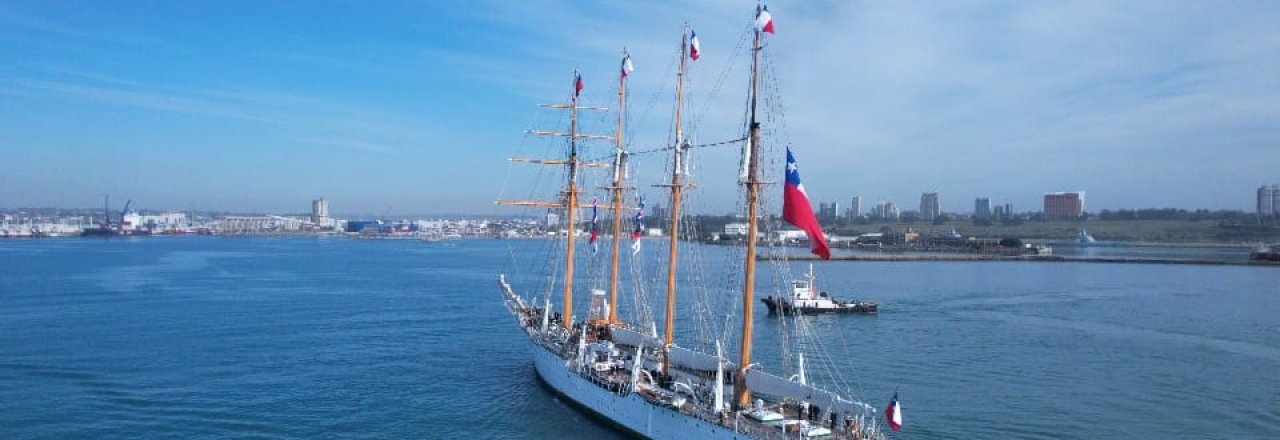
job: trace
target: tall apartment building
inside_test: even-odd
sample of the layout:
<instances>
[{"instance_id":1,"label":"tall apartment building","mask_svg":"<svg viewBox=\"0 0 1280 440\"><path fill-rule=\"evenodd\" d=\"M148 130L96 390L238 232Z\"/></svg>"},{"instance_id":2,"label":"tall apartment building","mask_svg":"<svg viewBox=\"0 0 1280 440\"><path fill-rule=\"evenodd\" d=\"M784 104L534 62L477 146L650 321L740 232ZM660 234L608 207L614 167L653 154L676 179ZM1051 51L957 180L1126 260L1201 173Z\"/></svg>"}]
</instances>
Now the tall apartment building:
<instances>
[{"instance_id":1,"label":"tall apartment building","mask_svg":"<svg viewBox=\"0 0 1280 440\"><path fill-rule=\"evenodd\" d=\"M311 222L315 224L320 224L330 216L329 211L329 204L326 198L320 198L312 201L312 209Z\"/></svg>"},{"instance_id":2,"label":"tall apartment building","mask_svg":"<svg viewBox=\"0 0 1280 440\"><path fill-rule=\"evenodd\" d=\"M651 212L647 214L650 219L661 220L669 222L669 212L664 206L660 205L654 205L650 210Z\"/></svg>"},{"instance_id":3,"label":"tall apartment building","mask_svg":"<svg viewBox=\"0 0 1280 440\"><path fill-rule=\"evenodd\" d=\"M871 210L871 218L881 219L896 220L899 216L899 210L893 202L884 202L878 204Z\"/></svg>"},{"instance_id":4,"label":"tall apartment building","mask_svg":"<svg viewBox=\"0 0 1280 440\"><path fill-rule=\"evenodd\" d=\"M1044 215L1046 220L1077 219L1083 217L1084 207L1084 192L1080 191L1076 192L1066 192L1048 193L1044 195Z\"/></svg>"},{"instance_id":5,"label":"tall apartment building","mask_svg":"<svg viewBox=\"0 0 1280 440\"><path fill-rule=\"evenodd\" d=\"M938 193L934 192L927 192L922 194L920 204L920 214L924 221L931 221L942 215L942 209Z\"/></svg>"},{"instance_id":6,"label":"tall apartment building","mask_svg":"<svg viewBox=\"0 0 1280 440\"><path fill-rule=\"evenodd\" d=\"M1256 211L1258 216L1261 221L1266 221L1280 219L1280 186L1276 185L1263 185L1258 188L1257 195Z\"/></svg>"},{"instance_id":7,"label":"tall apartment building","mask_svg":"<svg viewBox=\"0 0 1280 440\"><path fill-rule=\"evenodd\" d=\"M838 202L833 202L829 203L825 202L820 202L818 212L816 214L820 222L831 222L836 220L839 214L839 209Z\"/></svg>"},{"instance_id":8,"label":"tall apartment building","mask_svg":"<svg viewBox=\"0 0 1280 440\"><path fill-rule=\"evenodd\" d=\"M861 217L862 213L862 207L861 200L859 196L853 196L851 200L849 211L849 218L854 219Z\"/></svg>"},{"instance_id":9,"label":"tall apartment building","mask_svg":"<svg viewBox=\"0 0 1280 440\"><path fill-rule=\"evenodd\" d=\"M990 199L986 197L975 198L974 216L977 220L992 220L992 205Z\"/></svg>"}]
</instances>

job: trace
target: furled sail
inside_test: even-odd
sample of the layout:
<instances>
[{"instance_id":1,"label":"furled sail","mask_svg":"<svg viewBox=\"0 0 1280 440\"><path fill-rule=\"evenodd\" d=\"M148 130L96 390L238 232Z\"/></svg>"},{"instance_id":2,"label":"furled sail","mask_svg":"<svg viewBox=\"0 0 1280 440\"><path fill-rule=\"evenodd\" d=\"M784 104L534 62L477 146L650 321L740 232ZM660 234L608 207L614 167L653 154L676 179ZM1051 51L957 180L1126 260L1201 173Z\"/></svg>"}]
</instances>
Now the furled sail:
<instances>
[{"instance_id":1,"label":"furled sail","mask_svg":"<svg viewBox=\"0 0 1280 440\"><path fill-rule=\"evenodd\" d=\"M693 370L712 372L716 371L719 360L716 356L703 353L676 346L671 346L668 352L669 360L672 365ZM735 367L732 363L726 362L724 367L730 369Z\"/></svg>"},{"instance_id":2,"label":"furled sail","mask_svg":"<svg viewBox=\"0 0 1280 440\"><path fill-rule=\"evenodd\" d=\"M625 328L615 326L611 328L612 339L613 343L638 347L643 347L647 349L660 349L664 346L661 341L654 337Z\"/></svg>"},{"instance_id":3,"label":"furled sail","mask_svg":"<svg viewBox=\"0 0 1280 440\"><path fill-rule=\"evenodd\" d=\"M864 403L847 400L832 392L795 382L757 370L748 370L746 374L746 383L753 392L774 396L806 401L825 409L858 413L872 409Z\"/></svg>"}]
</instances>

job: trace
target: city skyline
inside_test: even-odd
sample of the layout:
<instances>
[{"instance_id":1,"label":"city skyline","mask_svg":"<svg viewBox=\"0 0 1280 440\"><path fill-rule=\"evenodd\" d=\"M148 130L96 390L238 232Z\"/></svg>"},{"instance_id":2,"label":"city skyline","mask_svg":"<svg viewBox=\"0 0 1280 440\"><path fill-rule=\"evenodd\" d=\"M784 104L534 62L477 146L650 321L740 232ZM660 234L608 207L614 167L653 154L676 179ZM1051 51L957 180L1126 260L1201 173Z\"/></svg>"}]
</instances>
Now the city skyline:
<instances>
[{"instance_id":1,"label":"city skyline","mask_svg":"<svg viewBox=\"0 0 1280 440\"><path fill-rule=\"evenodd\" d=\"M25 3L0 5L0 46L10 57L0 63L0 207L97 207L104 193L149 209L300 212L320 193L343 212L508 214L492 204L508 170L504 160L520 142L537 105L564 98L573 68L584 70L586 103L610 107L619 53L626 45L636 65L632 86L636 116L650 100L655 115L635 119L633 148L663 144L670 135L665 114L669 68L682 23L689 21L702 39L704 58L691 68L691 134L699 142L727 141L738 134L741 100L735 95L710 96L751 13L750 5L724 1L689 5L671 2L594 4L550 3L382 4L377 9L329 2L300 7L242 2L186 5L162 3L133 8L102 4ZM886 200L911 207L924 191L936 191L959 207L980 196L1023 207L1038 206L1045 192L1089 188L1089 210L1156 207L1253 210L1256 188L1280 180L1269 165L1280 162L1280 43L1272 24L1280 21L1280 4L1246 1L1229 8L1186 2L964 4L812 2L774 5L778 78L789 116L789 135L812 200L846 204L857 193L866 209ZM693 195L711 214L731 211L733 151L696 154L697 179L708 183ZM646 162L637 175L643 185L661 182L662 164Z\"/></svg>"}]
</instances>

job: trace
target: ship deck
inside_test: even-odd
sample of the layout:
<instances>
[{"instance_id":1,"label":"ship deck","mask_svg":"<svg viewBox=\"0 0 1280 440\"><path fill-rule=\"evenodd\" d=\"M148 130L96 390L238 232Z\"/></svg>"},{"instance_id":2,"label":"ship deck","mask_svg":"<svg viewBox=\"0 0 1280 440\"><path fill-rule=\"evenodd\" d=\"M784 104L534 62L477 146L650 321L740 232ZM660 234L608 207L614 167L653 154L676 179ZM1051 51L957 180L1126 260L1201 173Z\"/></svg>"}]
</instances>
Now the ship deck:
<instances>
[{"instance_id":1,"label":"ship deck","mask_svg":"<svg viewBox=\"0 0 1280 440\"><path fill-rule=\"evenodd\" d=\"M632 389L631 360L600 369L590 368L577 372L582 378L612 393L623 395L634 392L656 407L679 412L686 416L695 418L761 439L795 439L822 438L844 440L884 439L883 435L874 433L874 429L865 429L862 419L841 419L830 413L823 413L821 408L810 406L807 411L800 402L773 402L762 405L763 409L782 415L780 420L762 421L748 415L756 408L733 411L714 412L711 408L711 404L686 395L685 401L679 406L672 405L672 397L678 395L675 391L646 384ZM574 356L576 332L574 337L560 341L545 339L539 340L537 344L565 359L570 359ZM828 428L832 433L819 436L807 436L803 433L810 427ZM672 368L682 375L709 378L702 372L688 371ZM570 335L567 331L552 330L551 334ZM733 387L730 379L725 386L727 394Z\"/></svg>"},{"instance_id":2,"label":"ship deck","mask_svg":"<svg viewBox=\"0 0 1280 440\"><path fill-rule=\"evenodd\" d=\"M765 404L763 400L756 400L753 407L735 411L715 411L710 401L714 399L714 394L705 388L700 391L677 393L673 387L663 387L660 383L641 383L632 379L636 361L625 353L639 351L634 348L618 343L618 351L624 353L605 362L592 362L574 372L581 378L605 390L618 395L637 394L656 408L663 408L758 439L793 439L816 438L864 440L869 439L884 440L885 436L866 415L845 414L841 416L806 403L789 400ZM563 329L559 316L545 316L542 308L525 306L512 308L522 328L536 345L562 359L571 360L578 356L579 339L585 334L588 342L603 341L613 342L608 325L599 322L576 325L574 330ZM683 377L699 379L702 384L715 382L714 376L701 371L684 371L673 366L672 371ZM643 359L646 376L657 377L661 373L652 367L658 359L650 354ZM752 415L766 410L776 414L767 421ZM733 382L726 374L724 390L730 396ZM815 436L810 431L815 428L827 428L830 432ZM546 332L541 330L541 319L547 319ZM589 325L591 331L583 332L582 325Z\"/></svg>"}]
</instances>

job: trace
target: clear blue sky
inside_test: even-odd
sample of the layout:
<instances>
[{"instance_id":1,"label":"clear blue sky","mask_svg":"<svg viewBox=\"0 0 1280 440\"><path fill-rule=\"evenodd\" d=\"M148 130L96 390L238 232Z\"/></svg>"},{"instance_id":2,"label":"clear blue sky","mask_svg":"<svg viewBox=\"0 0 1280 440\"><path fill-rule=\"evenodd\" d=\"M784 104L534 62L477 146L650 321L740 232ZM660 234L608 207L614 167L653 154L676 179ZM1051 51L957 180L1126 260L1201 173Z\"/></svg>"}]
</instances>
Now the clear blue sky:
<instances>
[{"instance_id":1,"label":"clear blue sky","mask_svg":"<svg viewBox=\"0 0 1280 440\"><path fill-rule=\"evenodd\" d=\"M619 49L628 46L636 62L632 99L637 144L656 145L669 139L670 74L683 21L696 26L706 55L690 72L694 139L711 142L738 136L745 71L729 57L749 24L754 2L714 1L689 6L672 2L183 2L13 1L0 3L0 206L98 207L104 192L146 208L302 212L313 197L328 196L335 211L380 214L492 212L512 155L528 128L552 128L556 119L536 113L535 104L563 100L573 68L584 69L588 104L612 106ZM1087 190L1087 209L1149 207L1252 209L1253 189L1280 178L1280 2L1132 1L1059 2L776 2L771 5L778 27L769 52L788 114L787 128L813 202L862 197L866 206L885 199L914 210L922 191L941 192L945 210L968 211L978 195L1032 210L1044 191ZM733 153L700 159L702 181L733 181ZM700 202L721 213L734 207L732 185L707 185ZM638 177L658 183L663 162L641 163Z\"/></svg>"}]
</instances>

